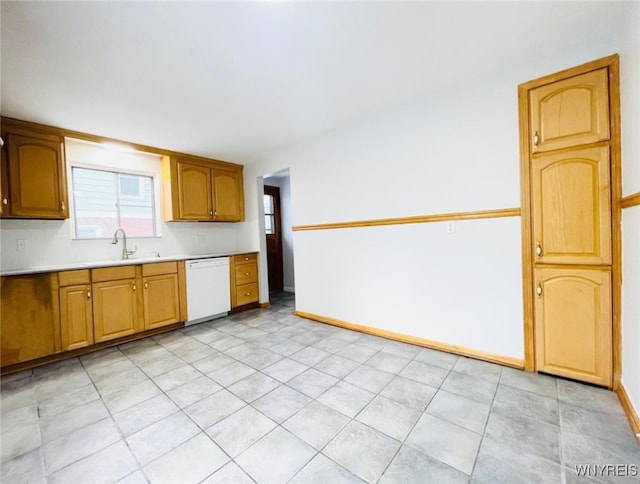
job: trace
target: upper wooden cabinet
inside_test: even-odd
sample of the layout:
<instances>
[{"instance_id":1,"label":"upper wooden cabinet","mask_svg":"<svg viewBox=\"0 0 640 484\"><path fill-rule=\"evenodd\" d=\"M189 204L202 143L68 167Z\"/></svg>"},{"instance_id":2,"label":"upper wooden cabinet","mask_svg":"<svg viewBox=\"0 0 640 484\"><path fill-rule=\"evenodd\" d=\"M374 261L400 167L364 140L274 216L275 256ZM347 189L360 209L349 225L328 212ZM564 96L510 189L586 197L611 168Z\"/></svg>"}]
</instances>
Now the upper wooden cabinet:
<instances>
[{"instance_id":1,"label":"upper wooden cabinet","mask_svg":"<svg viewBox=\"0 0 640 484\"><path fill-rule=\"evenodd\" d=\"M200 221L237 222L244 220L244 203L242 166L219 162L208 162L203 160L179 159L172 157L163 157L164 219L170 221Z\"/></svg>"},{"instance_id":2,"label":"upper wooden cabinet","mask_svg":"<svg viewBox=\"0 0 640 484\"><path fill-rule=\"evenodd\" d=\"M577 146L609 139L608 69L604 68L556 82L551 83L529 91L531 137L530 141L532 153Z\"/></svg>"},{"instance_id":3,"label":"upper wooden cabinet","mask_svg":"<svg viewBox=\"0 0 640 484\"><path fill-rule=\"evenodd\" d=\"M61 219L68 218L66 171L62 137L56 135L36 132L30 133L24 130L16 130L20 133L5 132L5 146L2 150L2 217L40 219Z\"/></svg>"}]
</instances>

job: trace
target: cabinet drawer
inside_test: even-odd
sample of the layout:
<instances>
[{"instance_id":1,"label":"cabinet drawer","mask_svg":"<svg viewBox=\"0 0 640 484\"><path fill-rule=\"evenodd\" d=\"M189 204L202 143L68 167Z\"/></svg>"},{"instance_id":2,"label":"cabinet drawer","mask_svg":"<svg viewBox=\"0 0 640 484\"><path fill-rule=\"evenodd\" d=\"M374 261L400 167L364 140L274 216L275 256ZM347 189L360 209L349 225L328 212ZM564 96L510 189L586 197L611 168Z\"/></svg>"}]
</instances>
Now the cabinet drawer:
<instances>
[{"instance_id":1,"label":"cabinet drawer","mask_svg":"<svg viewBox=\"0 0 640 484\"><path fill-rule=\"evenodd\" d=\"M143 276L150 276L164 274L168 274L177 273L177 261L170 261L168 262L150 263L142 265L142 272Z\"/></svg>"},{"instance_id":2,"label":"cabinet drawer","mask_svg":"<svg viewBox=\"0 0 640 484\"><path fill-rule=\"evenodd\" d=\"M88 269L84 269L80 270L76 270L60 272L58 273L59 281L59 286L63 287L75 285L87 284L90 283L90 274Z\"/></svg>"},{"instance_id":3,"label":"cabinet drawer","mask_svg":"<svg viewBox=\"0 0 640 484\"><path fill-rule=\"evenodd\" d=\"M100 282L135 278L135 266L131 265L126 266L119 266L99 268L94 269L91 271L92 283Z\"/></svg>"},{"instance_id":4,"label":"cabinet drawer","mask_svg":"<svg viewBox=\"0 0 640 484\"><path fill-rule=\"evenodd\" d=\"M236 265L251 264L257 264L257 255L256 253L253 253L249 254L242 254L233 256L234 258L234 264Z\"/></svg>"},{"instance_id":5,"label":"cabinet drawer","mask_svg":"<svg viewBox=\"0 0 640 484\"><path fill-rule=\"evenodd\" d=\"M251 283L249 284L244 284L236 287L236 295L237 305L240 306L254 302L258 301L258 283Z\"/></svg>"},{"instance_id":6,"label":"cabinet drawer","mask_svg":"<svg viewBox=\"0 0 640 484\"><path fill-rule=\"evenodd\" d=\"M257 282L257 264L244 264L246 265L235 266L235 277L236 285L240 285Z\"/></svg>"}]
</instances>

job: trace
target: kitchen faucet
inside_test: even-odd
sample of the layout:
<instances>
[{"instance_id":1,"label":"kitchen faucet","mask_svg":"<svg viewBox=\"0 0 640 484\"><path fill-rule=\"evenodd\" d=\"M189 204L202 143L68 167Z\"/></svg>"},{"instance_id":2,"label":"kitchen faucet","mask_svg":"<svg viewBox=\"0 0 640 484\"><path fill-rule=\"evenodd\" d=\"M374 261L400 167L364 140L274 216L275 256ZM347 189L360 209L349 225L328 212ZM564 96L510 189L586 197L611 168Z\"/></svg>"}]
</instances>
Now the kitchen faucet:
<instances>
[{"instance_id":1,"label":"kitchen faucet","mask_svg":"<svg viewBox=\"0 0 640 484\"><path fill-rule=\"evenodd\" d=\"M137 251L137 246L131 251L127 249L127 243L126 234L124 230L119 226L114 233L113 238L111 243L115 245L118 241L118 234L121 233L123 242L122 259L124 260L129 259L131 255Z\"/></svg>"}]
</instances>

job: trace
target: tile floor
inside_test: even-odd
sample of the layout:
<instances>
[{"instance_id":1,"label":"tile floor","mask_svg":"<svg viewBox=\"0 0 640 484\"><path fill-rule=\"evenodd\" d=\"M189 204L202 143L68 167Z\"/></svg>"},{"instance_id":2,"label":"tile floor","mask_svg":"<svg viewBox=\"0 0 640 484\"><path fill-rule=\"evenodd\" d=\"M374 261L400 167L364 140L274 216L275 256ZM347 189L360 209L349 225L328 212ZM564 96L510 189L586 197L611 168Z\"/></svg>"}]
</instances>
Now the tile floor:
<instances>
[{"instance_id":1,"label":"tile floor","mask_svg":"<svg viewBox=\"0 0 640 484\"><path fill-rule=\"evenodd\" d=\"M611 392L564 380L524 372L308 321L293 315L293 296L284 294L274 300L271 308L248 312L5 377L1 383L1 481L6 484L27 482L78 483L338 483L342 482L419 483L533 483L616 482L613 477L578 478L574 466L585 464L640 465L640 452L616 396Z\"/></svg>"}]
</instances>

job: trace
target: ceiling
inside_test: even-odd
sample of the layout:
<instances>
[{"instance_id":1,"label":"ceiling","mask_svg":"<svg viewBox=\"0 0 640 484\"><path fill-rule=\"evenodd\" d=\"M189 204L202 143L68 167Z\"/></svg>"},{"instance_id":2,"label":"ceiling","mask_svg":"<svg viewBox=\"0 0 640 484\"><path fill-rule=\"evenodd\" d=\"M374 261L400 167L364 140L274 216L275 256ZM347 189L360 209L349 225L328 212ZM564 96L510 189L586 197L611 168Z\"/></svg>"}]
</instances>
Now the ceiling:
<instances>
[{"instance_id":1,"label":"ceiling","mask_svg":"<svg viewBox=\"0 0 640 484\"><path fill-rule=\"evenodd\" d=\"M1 7L1 111L3 115L158 147L244 163L256 161L270 151L433 95L470 77L488 77L546 51L578 45L585 35L611 35L629 12L632 2L282 2L2 2Z\"/></svg>"}]
</instances>

